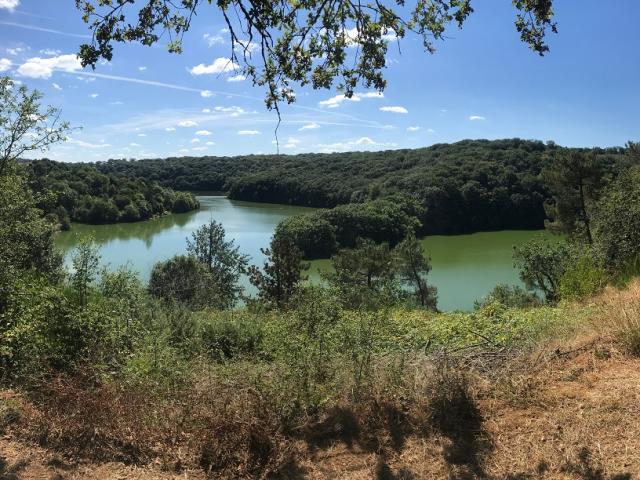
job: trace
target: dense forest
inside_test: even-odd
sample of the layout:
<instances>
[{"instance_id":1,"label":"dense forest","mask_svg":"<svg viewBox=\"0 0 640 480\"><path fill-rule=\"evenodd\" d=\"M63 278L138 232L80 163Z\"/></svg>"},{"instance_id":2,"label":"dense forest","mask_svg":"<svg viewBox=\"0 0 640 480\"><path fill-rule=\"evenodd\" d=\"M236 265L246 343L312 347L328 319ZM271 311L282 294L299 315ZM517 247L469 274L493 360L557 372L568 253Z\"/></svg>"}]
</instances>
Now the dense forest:
<instances>
[{"instance_id":1,"label":"dense forest","mask_svg":"<svg viewBox=\"0 0 640 480\"><path fill-rule=\"evenodd\" d=\"M278 233L291 236L306 258L328 257L340 248L353 246L359 236L396 245L410 229L418 235L463 233L508 229L542 229L547 215L544 205L552 199L549 183L541 174L558 155L569 151L594 154L602 170L603 181L609 181L629 161L622 148L596 149L567 149L550 142L515 139L500 140L466 140L451 144L439 144L426 148L371 152L356 152L329 154L273 155L230 157L191 157L137 160L113 160L92 164L57 166L66 172L98 171L106 176L135 179L141 178L175 190L225 192L231 199L318 207L323 209L310 215L288 219L278 227ZM48 170L34 162L32 170Z\"/></svg>"},{"instance_id":2,"label":"dense forest","mask_svg":"<svg viewBox=\"0 0 640 480\"><path fill-rule=\"evenodd\" d=\"M359 203L400 193L411 195L424 209L421 234L463 233L484 230L543 228L545 216L543 203L550 196L539 174L555 152L562 149L552 143L515 139L501 140L466 140L451 144L439 144L426 148L371 152L355 152L328 154L304 154L292 156L258 155L231 157L191 157L138 160L111 160L95 165L101 172L125 174L130 177L142 177L177 190L194 191L224 191L233 199L329 208L348 203ZM605 163L614 164L621 156L622 148L595 150Z\"/></svg>"},{"instance_id":3,"label":"dense forest","mask_svg":"<svg viewBox=\"0 0 640 480\"><path fill-rule=\"evenodd\" d=\"M190 192L177 192L169 188L161 186L156 182L136 176L132 177L122 173L103 173L92 164L73 164L41 160L21 163L32 190L37 193L38 205L50 219L59 223L63 229L68 229L70 222L79 222L93 224L104 224L122 222L134 222L160 216L166 213L181 213L199 208L199 203Z\"/></svg>"}]
</instances>

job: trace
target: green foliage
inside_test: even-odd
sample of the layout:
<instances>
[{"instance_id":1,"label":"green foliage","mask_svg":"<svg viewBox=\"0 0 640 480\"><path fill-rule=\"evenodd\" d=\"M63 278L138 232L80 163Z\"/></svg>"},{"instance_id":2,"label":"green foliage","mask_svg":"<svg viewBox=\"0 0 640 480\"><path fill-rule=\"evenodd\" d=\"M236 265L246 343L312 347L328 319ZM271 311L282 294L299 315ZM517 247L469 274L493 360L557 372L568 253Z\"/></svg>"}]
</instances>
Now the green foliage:
<instances>
[{"instance_id":1,"label":"green foliage","mask_svg":"<svg viewBox=\"0 0 640 480\"><path fill-rule=\"evenodd\" d=\"M240 357L249 358L254 358L258 356L262 348L262 342L264 334L264 321L256 316L243 311L237 312L223 312L216 316L207 316L202 319L200 325L200 334L203 348L205 353L215 360L225 360L236 359Z\"/></svg>"},{"instance_id":2,"label":"green foliage","mask_svg":"<svg viewBox=\"0 0 640 480\"><path fill-rule=\"evenodd\" d=\"M602 291L609 281L609 276L606 270L598 264L591 251L587 250L583 255L573 261L567 266L566 270L560 278L558 290L560 298L568 300L579 300L596 294Z\"/></svg>"},{"instance_id":3,"label":"green foliage","mask_svg":"<svg viewBox=\"0 0 640 480\"><path fill-rule=\"evenodd\" d=\"M396 265L400 278L401 282L412 290L414 302L424 308L436 310L437 304L437 288L427 284L427 277L431 269L431 264L430 259L425 254L420 244L412 232L403 241L398 244L394 250Z\"/></svg>"},{"instance_id":4,"label":"green foliage","mask_svg":"<svg viewBox=\"0 0 640 480\"><path fill-rule=\"evenodd\" d=\"M192 16L209 8L218 8L226 24L231 52L230 64L266 90L265 101L268 107L277 109L280 101L292 102L296 99L291 85L309 84L316 88L331 88L336 80L347 97L352 97L358 84L382 90L387 85L383 73L390 36L399 41L408 33L416 35L427 52L435 52L435 42L447 38L446 29L452 24L461 27L473 10L471 0L418 0L414 2L361 4L338 0L330 5L318 0L300 2L266 2L257 9L254 4L236 0L215 3L202 0L191 0L178 3L167 0L144 0L132 8L129 2L113 2L109 0L77 0L76 5L93 33L91 43L80 46L79 56L83 66L96 64L102 58L111 61L115 42L139 42L145 45L153 45L163 37L171 39L167 45L169 52L181 53L183 35L189 30ZM515 25L522 41L540 55L547 53L546 34L556 31L551 0L514 0L517 13ZM252 45L259 45L260 55L251 55Z\"/></svg>"},{"instance_id":5,"label":"green foliage","mask_svg":"<svg viewBox=\"0 0 640 480\"><path fill-rule=\"evenodd\" d=\"M335 227L326 220L315 214L293 216L285 219L279 223L274 233L275 236L280 237L286 236L292 240L295 245L299 248L305 258L310 259L329 257L335 250L336 246Z\"/></svg>"},{"instance_id":6,"label":"green foliage","mask_svg":"<svg viewBox=\"0 0 640 480\"><path fill-rule=\"evenodd\" d=\"M59 121L60 111L53 107L41 108L40 101L43 95L37 91L30 92L25 85L19 85L7 76L0 76L0 177L15 173L15 162L26 154L35 151L46 151L50 145L63 141L70 129L68 123Z\"/></svg>"},{"instance_id":7,"label":"green foliage","mask_svg":"<svg viewBox=\"0 0 640 480\"><path fill-rule=\"evenodd\" d=\"M597 212L594 222L594 234L596 251L601 255L605 265L615 271L622 270L640 254L640 167L634 167L619 176L617 180L609 187L598 205Z\"/></svg>"},{"instance_id":8,"label":"green foliage","mask_svg":"<svg viewBox=\"0 0 640 480\"><path fill-rule=\"evenodd\" d=\"M474 310L480 310L494 303L497 303L508 308L527 308L539 306L541 304L540 300L536 294L528 291L519 286L515 285L497 284L488 295L481 300L474 301Z\"/></svg>"},{"instance_id":9,"label":"green foliage","mask_svg":"<svg viewBox=\"0 0 640 480\"><path fill-rule=\"evenodd\" d=\"M519 271L522 280L528 288L542 293L548 303L553 303L559 299L559 292L560 280L566 271L571 259L572 249L566 241L550 241L540 237L514 248L514 258L515 266Z\"/></svg>"},{"instance_id":10,"label":"green foliage","mask_svg":"<svg viewBox=\"0 0 640 480\"><path fill-rule=\"evenodd\" d=\"M556 233L567 234L571 239L583 240L590 244L593 243L592 228L592 213L595 203L598 199L604 182L604 166L593 151L587 153L580 151L560 151L553 162L543 173L545 179L553 195L553 201L545 205L547 215L552 219L545 224L549 230Z\"/></svg>"},{"instance_id":11,"label":"green foliage","mask_svg":"<svg viewBox=\"0 0 640 480\"><path fill-rule=\"evenodd\" d=\"M183 213L199 208L199 203L191 193L174 191L147 179L118 173L102 173L96 166L88 164L69 164L44 160L28 162L22 166L29 179L29 183L32 189L39 194L40 201L38 205L45 213L57 219L60 224L67 224L71 221L92 224L98 224L141 221L168 213Z\"/></svg>"},{"instance_id":12,"label":"green foliage","mask_svg":"<svg viewBox=\"0 0 640 480\"><path fill-rule=\"evenodd\" d=\"M61 277L62 258L53 245L54 226L44 219L40 210L36 208L35 198L22 177L13 175L0 176L0 311L2 310L3 298L2 289L6 288L20 272L31 270L37 271L55 281Z\"/></svg>"},{"instance_id":13,"label":"green foliage","mask_svg":"<svg viewBox=\"0 0 640 480\"><path fill-rule=\"evenodd\" d=\"M356 248L340 250L337 254L332 257L333 271L324 274L324 278L333 286L345 305L349 308L359 308L367 306L374 308L378 306L379 302L394 302L402 295L398 280L394 256L387 243L377 244L368 239L358 241Z\"/></svg>"},{"instance_id":14,"label":"green foliage","mask_svg":"<svg viewBox=\"0 0 640 480\"><path fill-rule=\"evenodd\" d=\"M203 225L193 232L191 240L187 239L187 252L203 265L209 274L209 278L207 287L212 298L209 303L219 309L225 309L233 307L237 302L242 292L242 288L238 284L240 276L247 272L248 256L240 253L233 240L226 241L224 229L221 224L212 219L208 224Z\"/></svg>"},{"instance_id":15,"label":"green foliage","mask_svg":"<svg viewBox=\"0 0 640 480\"><path fill-rule=\"evenodd\" d=\"M204 265L193 256L178 255L154 265L151 272L149 282L149 291L152 296L167 302L179 302L195 310L208 306L213 300L211 288L213 281L210 273Z\"/></svg>"},{"instance_id":16,"label":"green foliage","mask_svg":"<svg viewBox=\"0 0 640 480\"><path fill-rule=\"evenodd\" d=\"M95 281L98 274L100 262L100 256L98 247L93 238L89 237L80 240L73 254L72 260L73 272L71 276L71 284L76 294L79 304L83 306L87 304L88 297L91 284Z\"/></svg>"},{"instance_id":17,"label":"green foliage","mask_svg":"<svg viewBox=\"0 0 640 480\"><path fill-rule=\"evenodd\" d=\"M286 306L301 284L306 278L301 272L310 267L302 261L302 254L292 240L287 237L278 237L274 236L271 241L270 248L260 250L267 258L262 271L254 266L249 267L250 282L259 289L259 298L263 301L281 308Z\"/></svg>"}]
</instances>

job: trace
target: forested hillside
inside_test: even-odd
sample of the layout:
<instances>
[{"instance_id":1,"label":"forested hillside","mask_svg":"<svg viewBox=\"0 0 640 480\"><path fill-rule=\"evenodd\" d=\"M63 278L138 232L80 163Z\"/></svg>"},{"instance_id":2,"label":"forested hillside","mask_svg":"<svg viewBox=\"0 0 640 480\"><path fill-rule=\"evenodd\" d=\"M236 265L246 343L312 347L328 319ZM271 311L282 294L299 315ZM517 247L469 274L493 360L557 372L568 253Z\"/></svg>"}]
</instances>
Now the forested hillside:
<instances>
[{"instance_id":1,"label":"forested hillside","mask_svg":"<svg viewBox=\"0 0 640 480\"><path fill-rule=\"evenodd\" d=\"M38 195L38 205L51 219L60 223L63 229L68 228L70 222L79 222L93 224L101 224L144 220L167 213L181 213L199 208L198 202L192 194L187 192L176 192L169 188L160 186L157 182L123 173L102 173L92 164L72 164L42 160L21 164L29 181L29 185Z\"/></svg>"},{"instance_id":2,"label":"forested hillside","mask_svg":"<svg viewBox=\"0 0 640 480\"><path fill-rule=\"evenodd\" d=\"M189 157L130 161L113 160L95 165L103 174L123 173L129 176L139 176L178 190L214 190L227 192L231 199L289 204L329 208L342 204L368 201L400 192L412 196L424 210L422 233L459 233L484 230L542 228L545 217L543 202L550 196L539 174L558 147L552 143L515 139L501 140L467 140L451 144L440 144L421 149L406 149L376 152L355 152L328 154L304 154L292 156L258 155L234 157ZM620 156L622 149L598 149L599 156L611 167Z\"/></svg>"}]
</instances>

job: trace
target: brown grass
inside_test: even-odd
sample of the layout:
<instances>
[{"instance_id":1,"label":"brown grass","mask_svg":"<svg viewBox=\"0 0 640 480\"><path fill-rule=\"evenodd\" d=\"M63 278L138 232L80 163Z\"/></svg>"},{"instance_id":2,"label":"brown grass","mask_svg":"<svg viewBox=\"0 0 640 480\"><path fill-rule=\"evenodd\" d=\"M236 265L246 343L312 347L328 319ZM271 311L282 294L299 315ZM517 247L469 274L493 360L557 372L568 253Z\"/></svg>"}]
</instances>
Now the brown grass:
<instances>
[{"instance_id":1,"label":"brown grass","mask_svg":"<svg viewBox=\"0 0 640 480\"><path fill-rule=\"evenodd\" d=\"M595 300L598 313L571 337L547 342L531 353L478 352L464 357L443 356L415 358L404 366L413 382L410 389L386 391L382 380L356 402L347 395L310 416L284 420L272 402L238 379L234 382L202 372L193 372L198 381L151 399L143 386L101 383L89 378L57 379L31 401L10 392L0 398L0 413L6 413L5 436L0 438L0 479L87 478L156 480L168 478L371 479L482 479L509 480L542 479L617 480L640 478L640 359L628 355L630 331L636 331L640 314L640 281L622 291L608 290Z\"/></svg>"}]
</instances>

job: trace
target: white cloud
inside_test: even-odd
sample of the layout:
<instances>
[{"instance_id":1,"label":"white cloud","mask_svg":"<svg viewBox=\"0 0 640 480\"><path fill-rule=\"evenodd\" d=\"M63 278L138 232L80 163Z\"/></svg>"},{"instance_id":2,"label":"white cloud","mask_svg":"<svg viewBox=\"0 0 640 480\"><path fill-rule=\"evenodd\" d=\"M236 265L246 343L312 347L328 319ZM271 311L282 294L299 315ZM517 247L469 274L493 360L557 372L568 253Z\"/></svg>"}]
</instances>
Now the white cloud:
<instances>
[{"instance_id":1,"label":"white cloud","mask_svg":"<svg viewBox=\"0 0 640 480\"><path fill-rule=\"evenodd\" d=\"M240 82L246 80L246 78L244 75L240 74L238 75L232 76L228 78L227 77L227 82Z\"/></svg>"},{"instance_id":2,"label":"white cloud","mask_svg":"<svg viewBox=\"0 0 640 480\"><path fill-rule=\"evenodd\" d=\"M207 113L205 114L211 113L211 109L207 108L203 108L202 111L202 113Z\"/></svg>"},{"instance_id":3,"label":"white cloud","mask_svg":"<svg viewBox=\"0 0 640 480\"><path fill-rule=\"evenodd\" d=\"M210 146L215 145L215 142L211 141L207 141L205 144L205 145Z\"/></svg>"},{"instance_id":4,"label":"white cloud","mask_svg":"<svg viewBox=\"0 0 640 480\"><path fill-rule=\"evenodd\" d=\"M26 51L26 49L21 47L16 47L14 48L7 48L6 51L9 55L16 56L25 51Z\"/></svg>"},{"instance_id":5,"label":"white cloud","mask_svg":"<svg viewBox=\"0 0 640 480\"><path fill-rule=\"evenodd\" d=\"M89 95L90 97L95 99L96 98L100 95L97 93L93 93Z\"/></svg>"},{"instance_id":6,"label":"white cloud","mask_svg":"<svg viewBox=\"0 0 640 480\"><path fill-rule=\"evenodd\" d=\"M352 47L358 46L359 42L359 38L357 26L352 28L343 30L343 33L347 46ZM381 36L382 40L386 42L396 41L398 36L393 32L388 32Z\"/></svg>"},{"instance_id":7,"label":"white cloud","mask_svg":"<svg viewBox=\"0 0 640 480\"><path fill-rule=\"evenodd\" d=\"M19 75L31 78L40 78L47 79L51 77L54 70L58 70L68 72L74 72L82 69L80 61L75 54L69 54L48 58L44 58L36 57L29 59L19 67L17 71Z\"/></svg>"},{"instance_id":8,"label":"white cloud","mask_svg":"<svg viewBox=\"0 0 640 480\"><path fill-rule=\"evenodd\" d=\"M206 98L208 98L214 96L213 92L212 92L208 90L204 90L200 92L201 97Z\"/></svg>"},{"instance_id":9,"label":"white cloud","mask_svg":"<svg viewBox=\"0 0 640 480\"><path fill-rule=\"evenodd\" d=\"M426 130L428 131L426 132L431 133L435 133L435 130L431 128L430 128Z\"/></svg>"},{"instance_id":10,"label":"white cloud","mask_svg":"<svg viewBox=\"0 0 640 480\"><path fill-rule=\"evenodd\" d=\"M304 125L298 129L298 131L311 130L321 128L319 124L315 122L311 122L311 123Z\"/></svg>"},{"instance_id":11,"label":"white cloud","mask_svg":"<svg viewBox=\"0 0 640 480\"><path fill-rule=\"evenodd\" d=\"M147 135L145 133L141 133L136 136L140 137L147 137Z\"/></svg>"},{"instance_id":12,"label":"white cloud","mask_svg":"<svg viewBox=\"0 0 640 480\"><path fill-rule=\"evenodd\" d=\"M20 0L0 0L0 9L6 9L10 11L12 11L17 7L20 5Z\"/></svg>"},{"instance_id":13,"label":"white cloud","mask_svg":"<svg viewBox=\"0 0 640 480\"><path fill-rule=\"evenodd\" d=\"M104 143L97 143L97 144L86 142L87 141L77 140L72 138L68 138L67 143L73 144L82 147L92 149L96 149L107 148L111 146L110 144Z\"/></svg>"},{"instance_id":14,"label":"white cloud","mask_svg":"<svg viewBox=\"0 0 640 480\"><path fill-rule=\"evenodd\" d=\"M225 113L230 113L232 117L238 116L242 114L247 112L241 107L235 106L224 107L220 106L217 106L213 108L216 112Z\"/></svg>"},{"instance_id":15,"label":"white cloud","mask_svg":"<svg viewBox=\"0 0 640 480\"><path fill-rule=\"evenodd\" d=\"M62 90L62 87L56 83L52 83L53 88L57 90Z\"/></svg>"},{"instance_id":16,"label":"white cloud","mask_svg":"<svg viewBox=\"0 0 640 480\"><path fill-rule=\"evenodd\" d=\"M326 100L320 101L318 104L321 106L325 106L329 108L337 108L342 102L347 101L358 102L365 98L384 98L384 94L381 92L367 92L359 93L355 92L350 99L344 95L337 95Z\"/></svg>"},{"instance_id":17,"label":"white cloud","mask_svg":"<svg viewBox=\"0 0 640 480\"><path fill-rule=\"evenodd\" d=\"M239 135L257 135L261 134L261 132L257 130L241 130L236 133Z\"/></svg>"},{"instance_id":18,"label":"white cloud","mask_svg":"<svg viewBox=\"0 0 640 480\"><path fill-rule=\"evenodd\" d=\"M330 144L321 144L317 146L321 148L321 151L327 153L339 151L345 151L357 149L360 147L396 147L398 143L392 142L378 142L368 137L361 137L354 140L350 140L342 142L338 142Z\"/></svg>"},{"instance_id":19,"label":"white cloud","mask_svg":"<svg viewBox=\"0 0 640 480\"><path fill-rule=\"evenodd\" d=\"M140 147L141 145L134 142L130 143L129 145L132 147Z\"/></svg>"},{"instance_id":20,"label":"white cloud","mask_svg":"<svg viewBox=\"0 0 640 480\"><path fill-rule=\"evenodd\" d=\"M200 141L200 139L198 138L193 138L191 141L191 143L199 143Z\"/></svg>"},{"instance_id":21,"label":"white cloud","mask_svg":"<svg viewBox=\"0 0 640 480\"><path fill-rule=\"evenodd\" d=\"M370 138L368 137L361 137L361 138L355 141L354 144L357 145L373 145L377 143Z\"/></svg>"},{"instance_id":22,"label":"white cloud","mask_svg":"<svg viewBox=\"0 0 640 480\"><path fill-rule=\"evenodd\" d=\"M407 131L411 132L415 132L421 130L421 127L419 126L411 126L407 128Z\"/></svg>"},{"instance_id":23,"label":"white cloud","mask_svg":"<svg viewBox=\"0 0 640 480\"><path fill-rule=\"evenodd\" d=\"M54 49L50 49L46 48L48 49L43 49L39 50L39 53L42 55L53 56L57 56L61 54L62 53L60 50Z\"/></svg>"},{"instance_id":24,"label":"white cloud","mask_svg":"<svg viewBox=\"0 0 640 480\"><path fill-rule=\"evenodd\" d=\"M167 127L166 126L165 131L170 132L176 131L176 128L172 127Z\"/></svg>"},{"instance_id":25,"label":"white cloud","mask_svg":"<svg viewBox=\"0 0 640 480\"><path fill-rule=\"evenodd\" d=\"M407 114L408 110L404 107L400 106L387 106L383 107L380 107L380 111L395 113Z\"/></svg>"},{"instance_id":26,"label":"white cloud","mask_svg":"<svg viewBox=\"0 0 640 480\"><path fill-rule=\"evenodd\" d=\"M298 147L298 146L301 142L302 141L298 139L293 137L289 137L283 148L292 149L294 149Z\"/></svg>"},{"instance_id":27,"label":"white cloud","mask_svg":"<svg viewBox=\"0 0 640 480\"><path fill-rule=\"evenodd\" d=\"M0 61L0 72L4 72L10 69L12 64L11 60L10 60L6 58L1 58Z\"/></svg>"},{"instance_id":28,"label":"white cloud","mask_svg":"<svg viewBox=\"0 0 640 480\"><path fill-rule=\"evenodd\" d=\"M194 147L190 150L195 151L203 151L207 150L207 147Z\"/></svg>"},{"instance_id":29,"label":"white cloud","mask_svg":"<svg viewBox=\"0 0 640 480\"><path fill-rule=\"evenodd\" d=\"M124 105L124 102L120 101L113 101L115 102L110 102L110 105Z\"/></svg>"},{"instance_id":30,"label":"white cloud","mask_svg":"<svg viewBox=\"0 0 640 480\"><path fill-rule=\"evenodd\" d=\"M186 121L180 121L178 124L178 126L183 127L191 127L198 126L198 123L194 121L188 120L184 120Z\"/></svg>"},{"instance_id":31,"label":"white cloud","mask_svg":"<svg viewBox=\"0 0 640 480\"><path fill-rule=\"evenodd\" d=\"M147 70L147 67L145 66L142 66L138 67L139 72L140 71L144 71Z\"/></svg>"},{"instance_id":32,"label":"white cloud","mask_svg":"<svg viewBox=\"0 0 640 480\"><path fill-rule=\"evenodd\" d=\"M194 75L215 74L219 74L232 71L237 69L238 65L234 63L231 59L224 57L217 58L209 65L200 64L194 67L189 72Z\"/></svg>"},{"instance_id":33,"label":"white cloud","mask_svg":"<svg viewBox=\"0 0 640 480\"><path fill-rule=\"evenodd\" d=\"M487 119L483 116L475 115L471 115L470 117L469 115L469 120L474 121L482 121Z\"/></svg>"},{"instance_id":34,"label":"white cloud","mask_svg":"<svg viewBox=\"0 0 640 480\"><path fill-rule=\"evenodd\" d=\"M225 42L224 38L222 36L218 35L214 35L207 33L203 34L203 38L207 43L209 47L211 47L218 44L224 44Z\"/></svg>"},{"instance_id":35,"label":"white cloud","mask_svg":"<svg viewBox=\"0 0 640 480\"><path fill-rule=\"evenodd\" d=\"M211 132L207 130L199 130L195 132L195 135L203 136L207 136L212 135L212 132Z\"/></svg>"}]
</instances>

